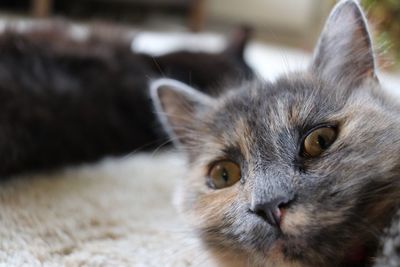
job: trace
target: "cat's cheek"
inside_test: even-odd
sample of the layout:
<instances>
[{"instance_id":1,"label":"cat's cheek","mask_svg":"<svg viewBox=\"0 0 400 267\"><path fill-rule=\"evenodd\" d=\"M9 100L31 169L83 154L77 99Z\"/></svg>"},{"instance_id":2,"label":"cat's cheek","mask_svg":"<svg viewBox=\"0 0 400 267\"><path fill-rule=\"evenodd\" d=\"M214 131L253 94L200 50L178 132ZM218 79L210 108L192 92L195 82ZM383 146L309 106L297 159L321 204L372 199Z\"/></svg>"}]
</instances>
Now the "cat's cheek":
<instances>
[{"instance_id":1,"label":"cat's cheek","mask_svg":"<svg viewBox=\"0 0 400 267\"><path fill-rule=\"evenodd\" d=\"M381 227L386 224L385 220L382 220L382 218L388 218L392 217L387 215L391 213L392 213L398 203L394 202L393 199L398 199L398 194L397 192L391 193L393 192L388 192L385 198L377 200L372 204L371 204L366 208L367 212L367 216L369 220L380 227Z\"/></svg>"},{"instance_id":2,"label":"cat's cheek","mask_svg":"<svg viewBox=\"0 0 400 267\"><path fill-rule=\"evenodd\" d=\"M239 188L239 183L227 188L216 190L209 187L206 181L207 179L204 175L204 169L199 167L197 168L193 168L190 174L182 179L175 192L174 202L178 209L185 217L188 222L196 228L211 227L221 225L224 219L224 214L227 214L236 198Z\"/></svg>"},{"instance_id":3,"label":"cat's cheek","mask_svg":"<svg viewBox=\"0 0 400 267\"><path fill-rule=\"evenodd\" d=\"M196 210L195 208L199 200L199 196L200 196L210 189L206 187L206 183L204 182L205 178L201 176L199 171L192 174L188 176L182 177L179 183L175 189L173 202L180 213L191 223L192 219L196 214Z\"/></svg>"},{"instance_id":4,"label":"cat's cheek","mask_svg":"<svg viewBox=\"0 0 400 267\"><path fill-rule=\"evenodd\" d=\"M219 228L219 226L224 224L226 214L230 214L232 207L237 195L237 185L233 185L235 186L219 190L214 190L210 192L203 194L199 195L197 200L193 208L192 213L196 219L196 224L202 228Z\"/></svg>"}]
</instances>

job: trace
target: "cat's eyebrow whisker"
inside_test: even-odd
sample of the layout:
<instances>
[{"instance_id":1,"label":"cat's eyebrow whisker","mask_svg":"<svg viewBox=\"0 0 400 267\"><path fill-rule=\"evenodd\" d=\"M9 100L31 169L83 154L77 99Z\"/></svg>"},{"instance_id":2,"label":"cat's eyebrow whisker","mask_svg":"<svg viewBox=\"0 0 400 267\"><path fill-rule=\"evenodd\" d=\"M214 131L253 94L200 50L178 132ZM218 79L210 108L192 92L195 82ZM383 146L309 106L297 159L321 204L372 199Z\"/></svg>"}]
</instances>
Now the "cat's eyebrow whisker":
<instances>
[{"instance_id":1,"label":"cat's eyebrow whisker","mask_svg":"<svg viewBox=\"0 0 400 267\"><path fill-rule=\"evenodd\" d=\"M167 139L154 150L152 154L153 155L159 151L162 147L171 142L178 141L179 141L180 138L182 138L182 134L181 137L171 137ZM187 143L183 149L186 151L191 151L192 148L193 150L193 151L197 151L199 149L195 150L194 149L196 149L195 146L197 144L193 144L193 148L190 144L191 143ZM190 137L193 137L191 134ZM200 137L200 135L196 136L199 137Z\"/></svg>"},{"instance_id":2,"label":"cat's eyebrow whisker","mask_svg":"<svg viewBox=\"0 0 400 267\"><path fill-rule=\"evenodd\" d=\"M184 137L188 137L192 138L194 137L197 139L201 138L202 136L198 134L182 134L178 137L176 136L172 136L167 139L161 144L153 151L152 155L156 154L161 148L171 142L175 142L176 141L180 142L180 140L182 137L188 140L191 140L187 138ZM182 149L184 151L189 152L193 152L198 153L199 149L199 143L197 142L193 142L187 141ZM205 153L210 152L216 152L212 148L206 149L205 150L203 146L201 150Z\"/></svg>"},{"instance_id":3,"label":"cat's eyebrow whisker","mask_svg":"<svg viewBox=\"0 0 400 267\"><path fill-rule=\"evenodd\" d=\"M157 154L159 151L159 150L165 146L170 143L171 140L169 139L167 140L161 144L152 152L151 157L154 157L156 153Z\"/></svg>"},{"instance_id":4,"label":"cat's eyebrow whisker","mask_svg":"<svg viewBox=\"0 0 400 267\"><path fill-rule=\"evenodd\" d=\"M126 159L132 156L138 152L146 148L147 147L152 146L154 144L158 143L160 141L165 140L165 138L158 138L151 142L149 142L141 146L126 154L122 157L122 159Z\"/></svg>"},{"instance_id":5,"label":"cat's eyebrow whisker","mask_svg":"<svg viewBox=\"0 0 400 267\"><path fill-rule=\"evenodd\" d=\"M187 121L188 120L187 117L174 114L173 116L171 113L159 111L156 111L155 114L162 116L173 118L185 121L185 120ZM206 121L205 121L200 118L196 118L197 121L199 122L206 123ZM191 109L187 109L188 113L190 110Z\"/></svg>"},{"instance_id":6,"label":"cat's eyebrow whisker","mask_svg":"<svg viewBox=\"0 0 400 267\"><path fill-rule=\"evenodd\" d=\"M153 56L151 56L152 60L160 73L161 76L162 74L162 77L166 77L165 73L163 72L161 67L158 63L155 57Z\"/></svg>"}]
</instances>

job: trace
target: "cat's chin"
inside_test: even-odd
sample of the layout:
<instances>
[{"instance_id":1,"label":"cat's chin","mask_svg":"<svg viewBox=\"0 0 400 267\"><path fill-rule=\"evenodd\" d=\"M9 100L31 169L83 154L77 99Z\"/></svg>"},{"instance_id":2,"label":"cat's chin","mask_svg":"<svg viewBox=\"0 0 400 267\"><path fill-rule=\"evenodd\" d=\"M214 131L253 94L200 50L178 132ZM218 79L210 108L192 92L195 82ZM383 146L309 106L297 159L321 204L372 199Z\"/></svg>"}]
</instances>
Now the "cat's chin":
<instances>
[{"instance_id":1,"label":"cat's chin","mask_svg":"<svg viewBox=\"0 0 400 267\"><path fill-rule=\"evenodd\" d=\"M332 225L319 226L313 224L311 212L303 207L297 207L294 209L290 210L285 213L282 219L280 234L269 250L268 255L275 257L280 257L289 261L308 262L299 266L322 266L318 263L314 264L317 259L322 256L324 262L337 262L332 266L343 267L367 267L372 266L378 245L378 240L373 236L358 229L354 229L355 231L348 230L354 237L354 239L348 239L335 235L332 229L343 228L347 228L350 223L345 221L343 222L331 220ZM337 239L327 240L327 235ZM343 240L342 243L337 243L337 240Z\"/></svg>"},{"instance_id":2,"label":"cat's chin","mask_svg":"<svg viewBox=\"0 0 400 267\"><path fill-rule=\"evenodd\" d=\"M291 234L276 230L264 223L262 227L257 227L260 233L264 230L271 238L267 239L259 233L251 238L254 246L250 247L246 247L246 243L242 244L235 242L222 245L222 240L211 239L206 245L214 255L217 255L218 266L240 267L244 266L281 267L368 267L372 266L375 257L378 241L367 235L364 238L362 232L354 233L354 239L352 240L330 234L326 235L329 229L321 229L313 233L306 231L304 227L301 231L291 232ZM342 240L340 243L336 238ZM340 225L336 227L345 227Z\"/></svg>"},{"instance_id":3,"label":"cat's chin","mask_svg":"<svg viewBox=\"0 0 400 267\"><path fill-rule=\"evenodd\" d=\"M376 258L378 243L377 241L373 242L372 241L364 242L357 240L352 243L347 252L344 256L341 266L346 267L354 266L355 267L369 267L373 265L373 260Z\"/></svg>"},{"instance_id":4,"label":"cat's chin","mask_svg":"<svg viewBox=\"0 0 400 267\"><path fill-rule=\"evenodd\" d=\"M318 262L318 255L316 254L314 258L310 252L310 249L305 242L295 242L287 240L277 239L266 254L266 266L280 266L284 267L291 266L307 267L314 266L321 266L322 262ZM354 244L341 259L332 259L331 261L323 260L324 266L347 267L369 267L373 265L373 258L375 257L375 253L362 244ZM335 263L329 266L327 262Z\"/></svg>"},{"instance_id":5,"label":"cat's chin","mask_svg":"<svg viewBox=\"0 0 400 267\"><path fill-rule=\"evenodd\" d=\"M358 266L362 267L371 265L372 264L368 262L369 255L368 250L365 245L360 244L358 244L348 250L350 251L345 255L343 262L343 266Z\"/></svg>"},{"instance_id":6,"label":"cat's chin","mask_svg":"<svg viewBox=\"0 0 400 267\"><path fill-rule=\"evenodd\" d=\"M277 239L267 251L266 256L266 262L275 262L274 266L286 267L289 266L297 266L301 267L320 266L321 263L314 263L317 260L318 254L313 255L309 247L304 240L302 241L298 239L292 240L289 238L282 237ZM336 260L338 262L331 266L340 267L368 267L372 266L375 255L375 249L371 249L371 247L377 248L371 244L367 244L360 241L354 241L349 247L345 255L341 256L338 254Z\"/></svg>"}]
</instances>

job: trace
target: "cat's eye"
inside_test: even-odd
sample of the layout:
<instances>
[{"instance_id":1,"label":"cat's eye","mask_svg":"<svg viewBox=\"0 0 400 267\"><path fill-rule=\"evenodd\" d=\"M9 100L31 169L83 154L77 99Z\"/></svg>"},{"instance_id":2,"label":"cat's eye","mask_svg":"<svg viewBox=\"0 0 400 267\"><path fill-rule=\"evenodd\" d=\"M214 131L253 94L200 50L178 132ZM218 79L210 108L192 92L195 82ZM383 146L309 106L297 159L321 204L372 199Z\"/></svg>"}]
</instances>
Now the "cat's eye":
<instances>
[{"instance_id":1,"label":"cat's eye","mask_svg":"<svg viewBox=\"0 0 400 267\"><path fill-rule=\"evenodd\" d=\"M229 160L222 160L213 164L210 169L209 174L209 181L211 186L216 189L219 189L231 186L241 179L241 171L239 165Z\"/></svg>"},{"instance_id":2,"label":"cat's eye","mask_svg":"<svg viewBox=\"0 0 400 267\"><path fill-rule=\"evenodd\" d=\"M326 127L321 127L314 130L307 135L304 140L303 145L303 151L304 155L310 157L314 157L318 156L324 151L336 140L337 136L337 132L335 127L324 126Z\"/></svg>"}]
</instances>

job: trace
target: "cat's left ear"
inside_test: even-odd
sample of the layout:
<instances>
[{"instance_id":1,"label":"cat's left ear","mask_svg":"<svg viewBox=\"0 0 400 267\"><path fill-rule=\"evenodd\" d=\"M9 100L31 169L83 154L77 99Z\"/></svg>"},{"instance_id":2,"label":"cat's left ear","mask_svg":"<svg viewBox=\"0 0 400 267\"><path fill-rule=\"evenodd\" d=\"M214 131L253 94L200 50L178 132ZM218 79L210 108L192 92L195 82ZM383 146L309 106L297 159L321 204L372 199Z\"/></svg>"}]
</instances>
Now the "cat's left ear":
<instances>
[{"instance_id":1,"label":"cat's left ear","mask_svg":"<svg viewBox=\"0 0 400 267\"><path fill-rule=\"evenodd\" d=\"M176 80L168 79L160 79L153 82L150 87L151 95L155 108L156 113L164 128L173 140L176 145L185 147L190 145L192 142L196 142L198 129L194 129L195 125L198 125L199 117L198 117L201 112L211 108L215 100L209 96L204 94L193 88Z\"/></svg>"},{"instance_id":2,"label":"cat's left ear","mask_svg":"<svg viewBox=\"0 0 400 267\"><path fill-rule=\"evenodd\" d=\"M325 25L314 54L311 70L319 75L324 79L328 79L337 82L344 82L350 85L355 86L359 85L365 80L369 78L376 79L374 55L370 35L365 17L361 8L357 2L353 0L345 0L338 3L331 13Z\"/></svg>"}]
</instances>

